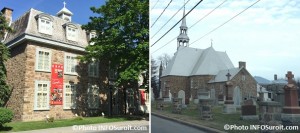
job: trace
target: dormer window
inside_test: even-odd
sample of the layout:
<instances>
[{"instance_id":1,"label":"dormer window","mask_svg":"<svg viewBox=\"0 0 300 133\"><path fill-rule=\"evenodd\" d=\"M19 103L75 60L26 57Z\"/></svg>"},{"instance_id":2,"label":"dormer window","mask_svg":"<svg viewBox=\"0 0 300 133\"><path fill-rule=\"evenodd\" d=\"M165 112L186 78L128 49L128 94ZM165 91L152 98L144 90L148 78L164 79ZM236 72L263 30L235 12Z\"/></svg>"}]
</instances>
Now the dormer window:
<instances>
[{"instance_id":1,"label":"dormer window","mask_svg":"<svg viewBox=\"0 0 300 133\"><path fill-rule=\"evenodd\" d=\"M43 13L41 14L40 14L36 17L38 22L38 31L41 33L45 34L52 35L53 27L52 28L53 22L53 18L49 15Z\"/></svg>"},{"instance_id":2,"label":"dormer window","mask_svg":"<svg viewBox=\"0 0 300 133\"><path fill-rule=\"evenodd\" d=\"M90 45L94 45L95 42L91 41L93 37L94 38L97 36L95 31L93 31L89 33Z\"/></svg>"},{"instance_id":3,"label":"dormer window","mask_svg":"<svg viewBox=\"0 0 300 133\"><path fill-rule=\"evenodd\" d=\"M78 30L77 26L71 23L67 23L65 26L66 32L66 36L67 40L76 41L77 41L77 35L78 37L77 33L78 35L77 30Z\"/></svg>"}]
</instances>

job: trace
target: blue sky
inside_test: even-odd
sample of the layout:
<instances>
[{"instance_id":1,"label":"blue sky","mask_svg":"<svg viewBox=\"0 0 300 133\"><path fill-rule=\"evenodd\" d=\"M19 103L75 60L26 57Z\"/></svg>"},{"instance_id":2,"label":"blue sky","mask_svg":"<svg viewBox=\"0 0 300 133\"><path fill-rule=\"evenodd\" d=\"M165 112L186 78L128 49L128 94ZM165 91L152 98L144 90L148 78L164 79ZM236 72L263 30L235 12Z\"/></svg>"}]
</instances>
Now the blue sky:
<instances>
[{"instance_id":1,"label":"blue sky","mask_svg":"<svg viewBox=\"0 0 300 133\"><path fill-rule=\"evenodd\" d=\"M76 23L82 24L86 24L89 20L89 16L93 16L98 14L93 14L93 13L90 9L91 6L99 7L104 4L105 4L105 0L4 0L0 0L0 8L7 7L13 9L13 20L15 20L18 18L31 8L33 8L49 14L52 15L56 16L56 13L63 8L63 3L64 1L68 4L66 4L66 8L70 10L73 14L72 21Z\"/></svg>"},{"instance_id":2,"label":"blue sky","mask_svg":"<svg viewBox=\"0 0 300 133\"><path fill-rule=\"evenodd\" d=\"M249 72L254 76L261 76L272 80L275 73L280 78L285 78L286 71L292 71L295 75L296 79L300 77L300 43L299 39L300 31L300 1L282 0L262 0L246 11L234 19L217 30L197 41L196 40L223 23L253 3L258 0L227 0L224 4L208 16L191 28L188 29L188 35L190 39L190 47L205 49L211 46L211 38L213 41L213 48L218 51L226 51L233 64L237 67L239 61L245 61ZM172 56L176 52L177 40L171 40L179 35L179 24L174 29L150 49L152 57L156 58L162 54L166 53ZM187 26L189 27L199 20L214 8L225 0L216 0L210 1L204 0L201 4L192 11L187 17ZM150 30L150 39L156 31L180 9L183 4L183 0L173 0L162 16ZM157 0L150 0L150 11L150 27L156 19L167 5L169 1L161 1L154 7ZM182 16L182 11L180 11L161 31L150 40L150 46L177 22ZM186 7L186 13L199 1L197 0L190 0ZM154 53L153 52L165 44L168 45Z\"/></svg>"}]
</instances>

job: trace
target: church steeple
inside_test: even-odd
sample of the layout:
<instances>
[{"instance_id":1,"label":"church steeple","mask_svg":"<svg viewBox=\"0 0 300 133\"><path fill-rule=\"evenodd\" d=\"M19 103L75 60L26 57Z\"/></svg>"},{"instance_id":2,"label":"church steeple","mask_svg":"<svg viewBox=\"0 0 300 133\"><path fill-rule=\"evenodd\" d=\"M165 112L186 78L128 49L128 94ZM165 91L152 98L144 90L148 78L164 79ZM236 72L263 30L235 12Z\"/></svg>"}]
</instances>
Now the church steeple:
<instances>
[{"instance_id":1,"label":"church steeple","mask_svg":"<svg viewBox=\"0 0 300 133\"><path fill-rule=\"evenodd\" d=\"M66 8L66 2L63 2L64 6L57 14L57 16L65 20L70 22L71 21L71 17L73 14L71 11Z\"/></svg>"},{"instance_id":2,"label":"church steeple","mask_svg":"<svg viewBox=\"0 0 300 133\"><path fill-rule=\"evenodd\" d=\"M185 8L185 5L184 4L183 16L182 23L180 27L180 33L178 37L177 38L177 49L181 46L183 46L188 47L189 45L189 36L188 38L187 33L188 27L186 25Z\"/></svg>"}]
</instances>

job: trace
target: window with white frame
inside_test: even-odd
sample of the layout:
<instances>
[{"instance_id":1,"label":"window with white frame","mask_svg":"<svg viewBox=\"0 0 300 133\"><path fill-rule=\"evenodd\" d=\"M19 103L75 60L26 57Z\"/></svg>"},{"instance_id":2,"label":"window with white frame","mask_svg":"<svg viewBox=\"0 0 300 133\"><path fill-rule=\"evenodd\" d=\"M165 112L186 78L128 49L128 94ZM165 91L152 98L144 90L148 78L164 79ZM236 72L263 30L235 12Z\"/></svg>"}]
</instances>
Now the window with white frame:
<instances>
[{"instance_id":1,"label":"window with white frame","mask_svg":"<svg viewBox=\"0 0 300 133\"><path fill-rule=\"evenodd\" d=\"M65 65L64 69L64 73L67 74L71 74L75 75L77 74L76 72L76 68L77 62L76 55L69 54L65 54L65 58L64 65Z\"/></svg>"},{"instance_id":2,"label":"window with white frame","mask_svg":"<svg viewBox=\"0 0 300 133\"><path fill-rule=\"evenodd\" d=\"M76 85L74 84L65 83L64 87L64 91L63 104L64 109L75 109L76 107L76 94L77 92Z\"/></svg>"},{"instance_id":3,"label":"window with white frame","mask_svg":"<svg viewBox=\"0 0 300 133\"><path fill-rule=\"evenodd\" d=\"M99 108L99 101L100 103L99 99L100 101L99 96L99 87L97 85L93 85L89 84L88 89L88 107L91 108Z\"/></svg>"},{"instance_id":4,"label":"window with white frame","mask_svg":"<svg viewBox=\"0 0 300 133\"><path fill-rule=\"evenodd\" d=\"M116 79L118 76L118 74L116 70L114 69L110 69L109 72L109 79Z\"/></svg>"},{"instance_id":5,"label":"window with white frame","mask_svg":"<svg viewBox=\"0 0 300 133\"><path fill-rule=\"evenodd\" d=\"M52 27L52 22L50 18L44 17L40 17L38 20L38 30L40 33L49 34L47 35L52 35L53 28Z\"/></svg>"},{"instance_id":6,"label":"window with white frame","mask_svg":"<svg viewBox=\"0 0 300 133\"><path fill-rule=\"evenodd\" d=\"M88 73L90 77L99 77L99 62L91 62L90 64L89 62L88 69Z\"/></svg>"},{"instance_id":7,"label":"window with white frame","mask_svg":"<svg viewBox=\"0 0 300 133\"><path fill-rule=\"evenodd\" d=\"M90 32L89 35L90 40L91 40L93 40L91 39L96 37L96 32L92 31L94 32ZM91 42L88 44L93 45L96 43L92 41L90 41Z\"/></svg>"},{"instance_id":8,"label":"window with white frame","mask_svg":"<svg viewBox=\"0 0 300 133\"><path fill-rule=\"evenodd\" d=\"M51 60L51 51L49 50L37 48L36 53L36 70L39 71L45 71L50 72Z\"/></svg>"},{"instance_id":9,"label":"window with white frame","mask_svg":"<svg viewBox=\"0 0 300 133\"><path fill-rule=\"evenodd\" d=\"M34 106L34 110L48 110L50 109L49 102L50 94L49 96L50 88L50 81L35 81L35 95Z\"/></svg>"},{"instance_id":10,"label":"window with white frame","mask_svg":"<svg viewBox=\"0 0 300 133\"><path fill-rule=\"evenodd\" d=\"M66 28L66 33L67 39L72 41L76 41L77 35L77 27L73 25L67 25Z\"/></svg>"}]
</instances>

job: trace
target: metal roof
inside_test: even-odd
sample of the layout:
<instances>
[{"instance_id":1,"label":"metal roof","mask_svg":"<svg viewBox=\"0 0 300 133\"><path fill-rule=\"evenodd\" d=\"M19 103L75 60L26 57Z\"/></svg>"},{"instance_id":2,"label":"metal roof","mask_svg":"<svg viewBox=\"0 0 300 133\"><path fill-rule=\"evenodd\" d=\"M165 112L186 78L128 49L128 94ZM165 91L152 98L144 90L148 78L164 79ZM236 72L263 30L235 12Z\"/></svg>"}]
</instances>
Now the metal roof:
<instances>
[{"instance_id":1,"label":"metal roof","mask_svg":"<svg viewBox=\"0 0 300 133\"><path fill-rule=\"evenodd\" d=\"M227 70L235 67L234 66L226 53L227 52L223 52L215 51L212 46L206 49L200 49L188 47L180 46L167 67L164 71L163 70L162 76L174 75L179 76L183 76L204 75L217 75L220 70Z\"/></svg>"}]
</instances>

